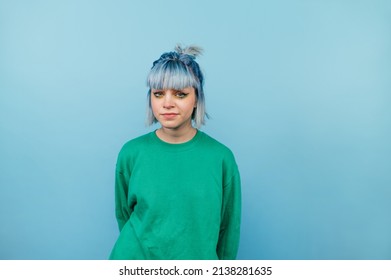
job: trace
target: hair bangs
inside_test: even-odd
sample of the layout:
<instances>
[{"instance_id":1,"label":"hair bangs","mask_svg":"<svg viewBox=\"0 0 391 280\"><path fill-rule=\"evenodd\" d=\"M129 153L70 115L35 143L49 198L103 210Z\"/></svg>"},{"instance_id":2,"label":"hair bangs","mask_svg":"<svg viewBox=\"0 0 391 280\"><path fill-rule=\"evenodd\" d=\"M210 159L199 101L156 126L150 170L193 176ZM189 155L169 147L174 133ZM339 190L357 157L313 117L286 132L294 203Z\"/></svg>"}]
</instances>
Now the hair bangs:
<instances>
[{"instance_id":1,"label":"hair bangs","mask_svg":"<svg viewBox=\"0 0 391 280\"><path fill-rule=\"evenodd\" d=\"M198 88L198 82L195 77L191 72L183 63L178 60L171 60L161 64L157 64L150 72L147 79L147 86L152 89L171 89L180 90L187 87L191 87Z\"/></svg>"}]
</instances>

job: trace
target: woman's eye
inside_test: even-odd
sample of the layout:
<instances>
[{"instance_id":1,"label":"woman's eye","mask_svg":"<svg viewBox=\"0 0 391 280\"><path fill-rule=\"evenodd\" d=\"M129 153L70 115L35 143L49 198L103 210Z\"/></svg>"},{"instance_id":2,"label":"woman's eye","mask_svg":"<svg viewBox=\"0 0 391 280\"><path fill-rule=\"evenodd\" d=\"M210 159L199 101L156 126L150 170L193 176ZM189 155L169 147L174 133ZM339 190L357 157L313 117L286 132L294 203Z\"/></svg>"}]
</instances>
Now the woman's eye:
<instances>
[{"instance_id":1,"label":"woman's eye","mask_svg":"<svg viewBox=\"0 0 391 280\"><path fill-rule=\"evenodd\" d=\"M175 95L180 98L184 98L188 95L186 93L180 92Z\"/></svg>"},{"instance_id":2,"label":"woman's eye","mask_svg":"<svg viewBox=\"0 0 391 280\"><path fill-rule=\"evenodd\" d=\"M163 93L161 92L154 92L153 95L158 98L159 98L163 96Z\"/></svg>"}]
</instances>

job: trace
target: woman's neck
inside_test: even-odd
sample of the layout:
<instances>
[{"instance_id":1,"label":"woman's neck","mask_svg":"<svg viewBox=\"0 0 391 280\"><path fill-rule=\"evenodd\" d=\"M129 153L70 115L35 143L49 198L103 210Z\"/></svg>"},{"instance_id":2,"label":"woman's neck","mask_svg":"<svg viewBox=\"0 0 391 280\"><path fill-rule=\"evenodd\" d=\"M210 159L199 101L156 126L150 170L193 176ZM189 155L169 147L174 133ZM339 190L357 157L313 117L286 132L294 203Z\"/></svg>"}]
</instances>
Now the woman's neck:
<instances>
[{"instance_id":1,"label":"woman's neck","mask_svg":"<svg viewBox=\"0 0 391 280\"><path fill-rule=\"evenodd\" d=\"M196 129L191 126L184 128L180 130L166 128L162 127L156 131L157 136L163 141L169 143L174 144L178 144L183 143L189 141L196 135L197 131Z\"/></svg>"}]
</instances>

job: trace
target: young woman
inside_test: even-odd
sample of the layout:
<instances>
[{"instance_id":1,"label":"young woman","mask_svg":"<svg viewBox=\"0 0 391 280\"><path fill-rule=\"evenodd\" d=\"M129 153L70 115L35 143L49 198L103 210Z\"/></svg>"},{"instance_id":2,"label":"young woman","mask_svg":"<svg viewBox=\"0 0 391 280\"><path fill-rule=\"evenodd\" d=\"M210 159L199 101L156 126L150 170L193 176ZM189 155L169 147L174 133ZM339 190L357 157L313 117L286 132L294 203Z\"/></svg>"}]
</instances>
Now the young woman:
<instances>
[{"instance_id":1,"label":"young woman","mask_svg":"<svg viewBox=\"0 0 391 280\"><path fill-rule=\"evenodd\" d=\"M199 130L206 116L203 88L203 76L195 59L201 52L200 48L192 46L185 48L177 46L174 52L165 53L154 62L147 79L149 108L148 113L148 123L160 122L160 128L152 132L127 142L120 151L116 167L115 190L116 216L120 230L120 234L109 259L161 259L165 260L182 259L235 259L238 248L240 230L241 198L240 175L232 152L225 146Z\"/></svg>"}]
</instances>

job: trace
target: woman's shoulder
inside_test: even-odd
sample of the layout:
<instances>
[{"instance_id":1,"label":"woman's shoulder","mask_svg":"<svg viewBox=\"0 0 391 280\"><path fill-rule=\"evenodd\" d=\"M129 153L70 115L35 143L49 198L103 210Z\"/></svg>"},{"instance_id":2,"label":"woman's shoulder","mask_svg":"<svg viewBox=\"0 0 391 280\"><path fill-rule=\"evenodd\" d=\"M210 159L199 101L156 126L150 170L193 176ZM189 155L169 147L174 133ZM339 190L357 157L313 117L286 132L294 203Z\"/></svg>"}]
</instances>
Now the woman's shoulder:
<instances>
[{"instance_id":1,"label":"woman's shoulder","mask_svg":"<svg viewBox=\"0 0 391 280\"><path fill-rule=\"evenodd\" d=\"M216 158L220 160L221 162L223 167L226 171L226 174L230 176L234 176L231 174L237 174L239 173L238 168L235 157L233 153L229 147L212 137L205 133L203 133L204 145L206 147L208 155L212 158L216 159Z\"/></svg>"},{"instance_id":2,"label":"woman's shoulder","mask_svg":"<svg viewBox=\"0 0 391 280\"><path fill-rule=\"evenodd\" d=\"M230 157L233 157L233 154L230 148L218 140L204 132L201 132L204 145L210 149L210 150L218 153L223 154Z\"/></svg>"},{"instance_id":3,"label":"woman's shoulder","mask_svg":"<svg viewBox=\"0 0 391 280\"><path fill-rule=\"evenodd\" d=\"M151 133L153 133L154 132L150 132L145 134L129 140L123 144L123 145L120 151L120 154L125 154L140 150L143 147L149 144L151 137Z\"/></svg>"}]
</instances>

